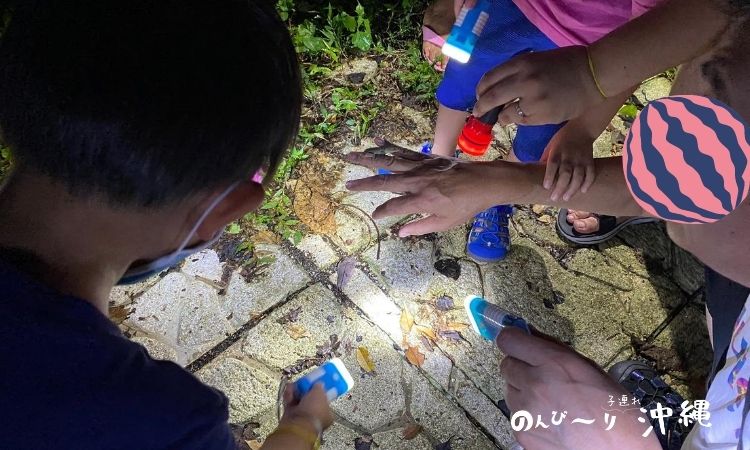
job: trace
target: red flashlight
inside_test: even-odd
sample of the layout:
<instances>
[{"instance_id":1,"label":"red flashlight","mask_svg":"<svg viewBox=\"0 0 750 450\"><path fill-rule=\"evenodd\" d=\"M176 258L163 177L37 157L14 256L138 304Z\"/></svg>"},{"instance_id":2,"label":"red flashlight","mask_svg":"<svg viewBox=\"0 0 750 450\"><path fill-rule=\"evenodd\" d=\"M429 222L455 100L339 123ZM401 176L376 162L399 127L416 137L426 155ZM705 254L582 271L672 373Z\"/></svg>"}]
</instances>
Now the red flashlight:
<instances>
[{"instance_id":1,"label":"red flashlight","mask_svg":"<svg viewBox=\"0 0 750 450\"><path fill-rule=\"evenodd\" d=\"M458 147L466 154L477 157L485 154L492 140L492 129L497 121L502 106L498 106L478 118L472 115L469 116L458 140Z\"/></svg>"}]
</instances>

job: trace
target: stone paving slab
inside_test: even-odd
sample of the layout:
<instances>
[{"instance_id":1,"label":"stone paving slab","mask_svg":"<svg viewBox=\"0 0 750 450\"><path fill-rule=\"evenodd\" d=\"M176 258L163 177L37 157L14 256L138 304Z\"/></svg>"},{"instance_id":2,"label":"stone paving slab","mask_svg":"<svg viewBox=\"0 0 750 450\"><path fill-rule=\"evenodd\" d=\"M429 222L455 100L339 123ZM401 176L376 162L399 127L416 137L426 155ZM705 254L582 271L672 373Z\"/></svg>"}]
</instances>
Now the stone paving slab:
<instances>
[{"instance_id":1,"label":"stone paving slab","mask_svg":"<svg viewBox=\"0 0 750 450\"><path fill-rule=\"evenodd\" d=\"M292 293L304 287L309 283L310 279L301 267L276 245L260 244L256 246L256 255L262 255L266 258L270 258L272 262L258 272L248 276L249 280L246 280L242 270L237 270L232 274L223 299L223 307L227 312L233 324L238 327L285 299Z\"/></svg>"}]
</instances>

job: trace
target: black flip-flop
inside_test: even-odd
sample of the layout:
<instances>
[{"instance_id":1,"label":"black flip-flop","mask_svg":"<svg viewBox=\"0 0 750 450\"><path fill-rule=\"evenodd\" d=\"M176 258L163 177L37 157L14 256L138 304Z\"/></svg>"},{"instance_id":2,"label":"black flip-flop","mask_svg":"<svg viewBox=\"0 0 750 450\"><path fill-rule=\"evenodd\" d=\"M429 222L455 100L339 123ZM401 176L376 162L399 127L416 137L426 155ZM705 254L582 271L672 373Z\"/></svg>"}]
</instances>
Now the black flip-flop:
<instances>
[{"instance_id":1,"label":"black flip-flop","mask_svg":"<svg viewBox=\"0 0 750 450\"><path fill-rule=\"evenodd\" d=\"M583 245L593 245L602 243L612 238L624 228L628 226L643 223L655 222L659 219L653 217L641 216L632 217L618 223L617 217L606 215L598 215L599 221L599 228L596 232L588 233L580 233L574 229L574 226L567 221L568 209L561 209L558 214L556 226L558 232L561 237L576 244Z\"/></svg>"}]
</instances>

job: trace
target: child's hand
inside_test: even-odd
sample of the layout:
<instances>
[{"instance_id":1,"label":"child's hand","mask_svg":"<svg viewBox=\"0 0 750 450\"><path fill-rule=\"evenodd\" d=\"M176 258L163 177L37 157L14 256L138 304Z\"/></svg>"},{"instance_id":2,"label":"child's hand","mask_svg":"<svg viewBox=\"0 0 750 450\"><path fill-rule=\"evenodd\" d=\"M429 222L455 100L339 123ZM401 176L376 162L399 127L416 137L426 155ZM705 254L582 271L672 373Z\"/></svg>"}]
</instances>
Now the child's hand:
<instances>
[{"instance_id":1,"label":"child's hand","mask_svg":"<svg viewBox=\"0 0 750 450\"><path fill-rule=\"evenodd\" d=\"M448 58L442 54L442 46L445 42L446 36L442 36L438 34L428 26L423 26L423 56L437 71L441 72L445 71L446 66L448 62Z\"/></svg>"},{"instance_id":2,"label":"child's hand","mask_svg":"<svg viewBox=\"0 0 750 450\"><path fill-rule=\"evenodd\" d=\"M281 423L293 423L296 425L311 428L311 431L317 434L323 431L331 426L333 422L333 415L325 392L322 385L318 384L300 400L296 401L294 397L294 389L292 385L288 385L284 393L283 399L284 405L284 414L281 419Z\"/></svg>"},{"instance_id":3,"label":"child's hand","mask_svg":"<svg viewBox=\"0 0 750 450\"><path fill-rule=\"evenodd\" d=\"M558 131L547 146L543 157L547 162L543 185L546 190L552 189L551 200L556 201L560 198L564 201L568 201L579 192L586 193L595 180L595 168L593 154L593 146L594 138L587 132L579 128L574 122L570 122Z\"/></svg>"},{"instance_id":4,"label":"child's hand","mask_svg":"<svg viewBox=\"0 0 750 450\"><path fill-rule=\"evenodd\" d=\"M462 8L462 7L473 8L476 4L477 0L454 0L454 7L455 15L457 18L459 14Z\"/></svg>"}]
</instances>

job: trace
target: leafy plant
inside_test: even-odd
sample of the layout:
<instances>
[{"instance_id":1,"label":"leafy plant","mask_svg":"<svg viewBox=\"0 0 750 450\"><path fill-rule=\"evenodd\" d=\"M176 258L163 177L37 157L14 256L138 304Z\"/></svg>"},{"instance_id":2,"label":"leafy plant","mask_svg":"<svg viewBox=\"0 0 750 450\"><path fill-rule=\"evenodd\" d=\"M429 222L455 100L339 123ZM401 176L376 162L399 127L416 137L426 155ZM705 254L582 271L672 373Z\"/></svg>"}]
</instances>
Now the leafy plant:
<instances>
[{"instance_id":1,"label":"leafy plant","mask_svg":"<svg viewBox=\"0 0 750 450\"><path fill-rule=\"evenodd\" d=\"M0 178L2 178L9 170L11 166L12 162L10 150L7 148L2 146L0 142Z\"/></svg>"},{"instance_id":2,"label":"leafy plant","mask_svg":"<svg viewBox=\"0 0 750 450\"><path fill-rule=\"evenodd\" d=\"M289 20L295 9L294 0L277 0L276 8L282 20L286 21Z\"/></svg>"},{"instance_id":3,"label":"leafy plant","mask_svg":"<svg viewBox=\"0 0 750 450\"><path fill-rule=\"evenodd\" d=\"M342 55L350 51L356 50L362 52L370 50L373 45L373 41L370 21L367 17L363 6L358 3L352 16L347 11L335 9L329 2L325 18L318 16L305 20L291 30L294 43L297 50L300 54L310 57L325 56L333 63L337 63ZM289 17L289 12L295 10L288 0L281 0L276 4L282 18Z\"/></svg>"},{"instance_id":4,"label":"leafy plant","mask_svg":"<svg viewBox=\"0 0 750 450\"><path fill-rule=\"evenodd\" d=\"M406 50L406 57L402 59L403 64L394 74L402 90L415 96L417 100L424 101L432 99L439 83L441 79L439 73L426 61L422 58L421 49L415 46L413 46Z\"/></svg>"}]
</instances>

